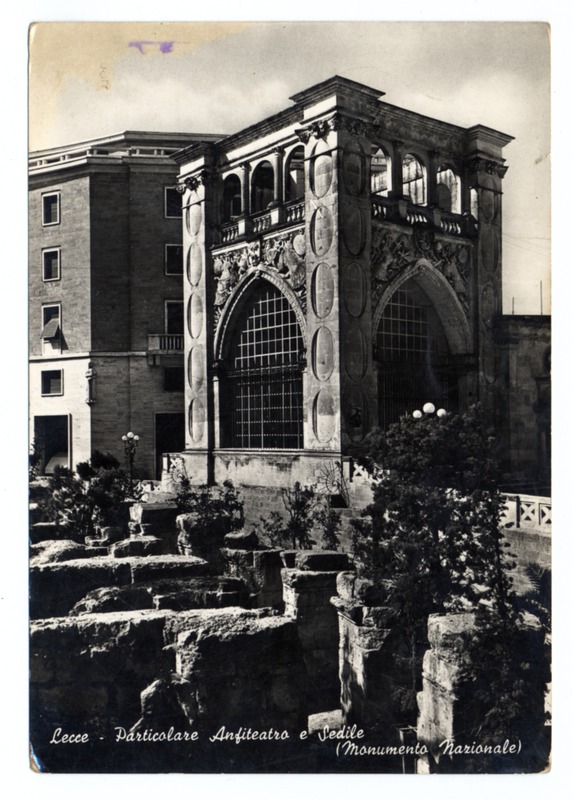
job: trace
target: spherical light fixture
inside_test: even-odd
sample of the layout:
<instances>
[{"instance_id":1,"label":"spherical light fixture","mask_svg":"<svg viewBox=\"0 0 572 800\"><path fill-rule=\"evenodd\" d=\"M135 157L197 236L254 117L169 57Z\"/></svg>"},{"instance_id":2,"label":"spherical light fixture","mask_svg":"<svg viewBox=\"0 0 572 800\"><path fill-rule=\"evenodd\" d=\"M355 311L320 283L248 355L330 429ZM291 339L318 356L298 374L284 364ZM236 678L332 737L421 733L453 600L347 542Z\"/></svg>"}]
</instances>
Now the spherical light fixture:
<instances>
[{"instance_id":1,"label":"spherical light fixture","mask_svg":"<svg viewBox=\"0 0 572 800\"><path fill-rule=\"evenodd\" d=\"M435 407L432 403L428 402L423 407L423 413L427 414L431 414L435 413Z\"/></svg>"},{"instance_id":2,"label":"spherical light fixture","mask_svg":"<svg viewBox=\"0 0 572 800\"><path fill-rule=\"evenodd\" d=\"M415 410L412 415L415 419L419 419L422 418L423 415L421 411L419 410Z\"/></svg>"},{"instance_id":3,"label":"spherical light fixture","mask_svg":"<svg viewBox=\"0 0 572 800\"><path fill-rule=\"evenodd\" d=\"M445 417L447 414L446 410L442 408L439 408L436 413L437 417Z\"/></svg>"}]
</instances>

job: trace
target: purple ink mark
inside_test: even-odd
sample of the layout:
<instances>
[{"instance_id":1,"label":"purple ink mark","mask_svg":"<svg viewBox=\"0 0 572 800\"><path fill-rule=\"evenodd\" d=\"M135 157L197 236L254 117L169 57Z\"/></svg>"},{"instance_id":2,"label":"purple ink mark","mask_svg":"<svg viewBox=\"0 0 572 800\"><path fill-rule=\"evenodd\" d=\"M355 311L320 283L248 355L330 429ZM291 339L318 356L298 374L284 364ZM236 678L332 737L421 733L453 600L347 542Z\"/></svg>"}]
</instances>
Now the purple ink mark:
<instances>
[{"instance_id":1,"label":"purple ink mark","mask_svg":"<svg viewBox=\"0 0 572 800\"><path fill-rule=\"evenodd\" d=\"M175 42L173 41L149 41L139 40L137 41L129 42L129 47L133 47L139 50L140 53L145 54L144 46L159 46L160 52L164 53L168 53L172 52Z\"/></svg>"}]
</instances>

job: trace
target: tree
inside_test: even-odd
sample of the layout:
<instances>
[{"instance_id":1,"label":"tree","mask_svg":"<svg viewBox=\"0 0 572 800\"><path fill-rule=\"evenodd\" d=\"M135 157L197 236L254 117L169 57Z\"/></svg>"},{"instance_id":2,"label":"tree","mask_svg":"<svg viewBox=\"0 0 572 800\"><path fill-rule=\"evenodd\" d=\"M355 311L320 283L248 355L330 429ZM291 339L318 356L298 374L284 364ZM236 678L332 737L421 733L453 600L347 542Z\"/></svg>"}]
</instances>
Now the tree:
<instances>
[{"instance_id":1,"label":"tree","mask_svg":"<svg viewBox=\"0 0 572 800\"><path fill-rule=\"evenodd\" d=\"M376 467L373 501L360 519L354 520L354 551L358 572L382 589L388 620L399 633L402 666L409 677L397 686L402 711L413 716L416 710L415 697L421 681L421 658L427 646L426 627L429 614L473 610L497 626L514 624L515 617L510 571L514 565L507 556L501 526L503 500L499 490L499 474L492 432L479 408L475 407L464 414L438 416L428 413L419 418L403 417L383 435L378 432L371 436L368 464Z\"/></svg>"}]
</instances>

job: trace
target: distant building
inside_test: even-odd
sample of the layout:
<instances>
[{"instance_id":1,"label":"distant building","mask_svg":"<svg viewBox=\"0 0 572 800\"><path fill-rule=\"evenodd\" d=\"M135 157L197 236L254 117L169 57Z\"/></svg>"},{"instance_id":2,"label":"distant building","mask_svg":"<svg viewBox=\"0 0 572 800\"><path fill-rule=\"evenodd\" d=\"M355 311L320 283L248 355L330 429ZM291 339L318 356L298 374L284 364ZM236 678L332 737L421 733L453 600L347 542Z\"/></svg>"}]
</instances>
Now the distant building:
<instances>
[{"instance_id":1,"label":"distant building","mask_svg":"<svg viewBox=\"0 0 572 800\"><path fill-rule=\"evenodd\" d=\"M184 447L183 376L183 321L181 197L176 188L178 169L170 154L199 138L191 134L127 133L31 154L30 162L29 253L29 316L31 439L41 458L40 470L51 472L55 463L71 466L88 459L94 450L110 451L123 461L122 435L133 429L141 438L135 465L146 475L156 477L162 451Z\"/></svg>"},{"instance_id":2,"label":"distant building","mask_svg":"<svg viewBox=\"0 0 572 800\"><path fill-rule=\"evenodd\" d=\"M551 495L551 317L544 315L513 315L503 317L500 335L505 361L502 371L507 382L506 403L503 409L500 426L502 439L506 444L509 457L505 466L507 473L507 489L530 494Z\"/></svg>"}]
</instances>

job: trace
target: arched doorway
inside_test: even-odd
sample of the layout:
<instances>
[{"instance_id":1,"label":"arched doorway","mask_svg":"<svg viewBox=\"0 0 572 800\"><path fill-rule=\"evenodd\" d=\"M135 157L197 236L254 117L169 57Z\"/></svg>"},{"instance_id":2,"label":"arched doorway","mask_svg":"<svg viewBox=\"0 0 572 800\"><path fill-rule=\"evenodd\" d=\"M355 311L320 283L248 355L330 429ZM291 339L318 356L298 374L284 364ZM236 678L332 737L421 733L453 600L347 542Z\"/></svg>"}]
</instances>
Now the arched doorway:
<instances>
[{"instance_id":1,"label":"arched doorway","mask_svg":"<svg viewBox=\"0 0 572 800\"><path fill-rule=\"evenodd\" d=\"M293 308L282 292L267 280L259 280L252 286L240 306L228 346L224 347L224 366L221 374L220 395L225 400L221 407L221 446L249 449L299 449L303 447L302 380L305 347L301 330Z\"/></svg>"},{"instance_id":2,"label":"arched doorway","mask_svg":"<svg viewBox=\"0 0 572 800\"><path fill-rule=\"evenodd\" d=\"M434 305L415 279L411 278L398 287L386 304L380 317L376 333L376 357L378 368L378 403L380 428L385 429L402 415L411 413L428 401L452 411L458 408L458 379L452 364L447 337Z\"/></svg>"}]
</instances>

